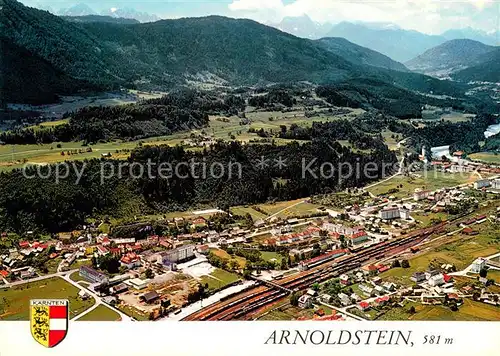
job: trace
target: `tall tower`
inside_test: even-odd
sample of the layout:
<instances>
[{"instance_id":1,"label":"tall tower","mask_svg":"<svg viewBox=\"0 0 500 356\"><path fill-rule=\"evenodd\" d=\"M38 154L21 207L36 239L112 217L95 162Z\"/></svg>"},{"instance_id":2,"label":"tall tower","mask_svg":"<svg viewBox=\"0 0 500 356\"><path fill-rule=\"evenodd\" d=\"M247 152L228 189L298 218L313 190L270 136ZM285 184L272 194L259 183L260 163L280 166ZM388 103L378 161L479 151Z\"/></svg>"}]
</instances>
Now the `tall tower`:
<instances>
[{"instance_id":1,"label":"tall tower","mask_svg":"<svg viewBox=\"0 0 500 356\"><path fill-rule=\"evenodd\" d=\"M426 154L426 147L424 146L422 146L422 161L423 159L424 163L428 163L428 162Z\"/></svg>"}]
</instances>

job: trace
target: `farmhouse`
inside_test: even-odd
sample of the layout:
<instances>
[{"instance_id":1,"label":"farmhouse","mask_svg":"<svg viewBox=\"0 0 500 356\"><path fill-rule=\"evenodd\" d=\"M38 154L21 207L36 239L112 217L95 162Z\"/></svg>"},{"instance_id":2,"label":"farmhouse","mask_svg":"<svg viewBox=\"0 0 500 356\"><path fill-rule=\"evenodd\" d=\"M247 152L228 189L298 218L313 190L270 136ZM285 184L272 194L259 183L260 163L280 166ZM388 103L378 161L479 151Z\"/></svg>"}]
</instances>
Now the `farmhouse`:
<instances>
[{"instance_id":1,"label":"farmhouse","mask_svg":"<svg viewBox=\"0 0 500 356\"><path fill-rule=\"evenodd\" d=\"M312 303L312 297L306 294L304 294L299 298L298 305L300 308L305 309L311 307Z\"/></svg>"},{"instance_id":2,"label":"farmhouse","mask_svg":"<svg viewBox=\"0 0 500 356\"><path fill-rule=\"evenodd\" d=\"M410 280L415 281L413 282L419 283L425 281L426 279L425 273L421 272L416 272L411 276Z\"/></svg>"}]
</instances>

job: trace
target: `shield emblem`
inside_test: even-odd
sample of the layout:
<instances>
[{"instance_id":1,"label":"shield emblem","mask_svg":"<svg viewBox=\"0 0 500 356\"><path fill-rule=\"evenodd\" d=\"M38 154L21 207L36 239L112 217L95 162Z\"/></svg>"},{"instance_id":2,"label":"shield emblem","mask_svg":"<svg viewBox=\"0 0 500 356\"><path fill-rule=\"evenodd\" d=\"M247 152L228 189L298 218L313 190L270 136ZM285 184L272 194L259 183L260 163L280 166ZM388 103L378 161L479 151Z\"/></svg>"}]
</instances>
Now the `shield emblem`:
<instances>
[{"instance_id":1,"label":"shield emblem","mask_svg":"<svg viewBox=\"0 0 500 356\"><path fill-rule=\"evenodd\" d=\"M51 348L62 342L66 336L68 328L69 308L69 300L47 299L30 300L30 319L31 333L33 337L37 342L46 347Z\"/></svg>"}]
</instances>

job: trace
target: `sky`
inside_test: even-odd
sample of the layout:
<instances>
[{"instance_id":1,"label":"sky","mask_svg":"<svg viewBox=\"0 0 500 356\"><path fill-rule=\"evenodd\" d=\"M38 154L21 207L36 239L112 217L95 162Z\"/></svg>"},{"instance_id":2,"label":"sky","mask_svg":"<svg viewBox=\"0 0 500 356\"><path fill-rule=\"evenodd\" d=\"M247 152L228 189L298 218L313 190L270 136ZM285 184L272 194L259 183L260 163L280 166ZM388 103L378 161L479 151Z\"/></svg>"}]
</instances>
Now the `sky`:
<instances>
[{"instance_id":1,"label":"sky","mask_svg":"<svg viewBox=\"0 0 500 356\"><path fill-rule=\"evenodd\" d=\"M337 23L342 21L385 22L393 23L405 29L414 29L423 33L439 34L451 28L471 27L488 32L499 31L500 16L500 0L20 0L28 6L41 7L49 6L56 11L73 6L79 3L85 3L97 12L111 8L120 8L127 7L157 15L161 18L172 18L210 15L214 14L240 18L244 17L253 19L263 23L278 23L283 17L307 15L315 21L323 23L328 22Z\"/></svg>"}]
</instances>

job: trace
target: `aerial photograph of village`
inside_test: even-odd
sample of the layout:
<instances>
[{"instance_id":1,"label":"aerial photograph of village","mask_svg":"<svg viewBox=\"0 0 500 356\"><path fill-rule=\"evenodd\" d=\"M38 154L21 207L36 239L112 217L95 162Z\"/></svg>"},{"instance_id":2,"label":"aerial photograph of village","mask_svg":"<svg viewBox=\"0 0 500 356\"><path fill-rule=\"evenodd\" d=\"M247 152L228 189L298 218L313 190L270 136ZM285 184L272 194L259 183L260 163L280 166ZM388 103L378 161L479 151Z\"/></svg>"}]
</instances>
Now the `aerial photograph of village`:
<instances>
[{"instance_id":1,"label":"aerial photograph of village","mask_svg":"<svg viewBox=\"0 0 500 356\"><path fill-rule=\"evenodd\" d=\"M401 1L369 2L205 0L204 6L188 1L0 0L0 321L29 321L31 299L68 299L70 321L162 322L187 321L500 321L500 58L499 33L500 4L496 1L426 2Z\"/></svg>"}]
</instances>

